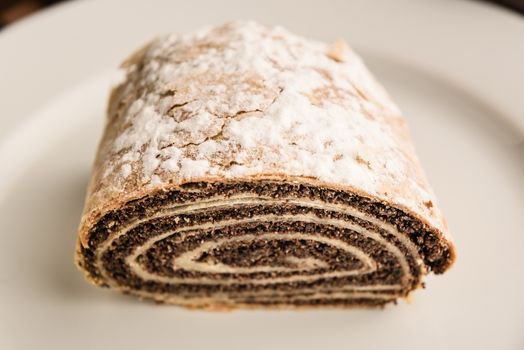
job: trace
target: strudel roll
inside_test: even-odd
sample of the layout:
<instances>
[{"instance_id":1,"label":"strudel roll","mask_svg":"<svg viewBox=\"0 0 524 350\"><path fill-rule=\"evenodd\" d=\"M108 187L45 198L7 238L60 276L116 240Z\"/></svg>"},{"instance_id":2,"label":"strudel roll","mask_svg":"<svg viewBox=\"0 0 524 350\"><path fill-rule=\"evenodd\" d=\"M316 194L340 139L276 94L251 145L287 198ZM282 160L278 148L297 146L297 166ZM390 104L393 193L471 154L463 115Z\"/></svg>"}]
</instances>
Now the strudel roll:
<instances>
[{"instance_id":1,"label":"strudel roll","mask_svg":"<svg viewBox=\"0 0 524 350\"><path fill-rule=\"evenodd\" d=\"M456 254L443 217L417 159L403 114L353 51L342 40L330 45L293 35L285 29L238 21L188 34L163 36L149 43L124 62L125 79L111 92L105 129L96 157L79 231L75 261L92 283L143 298L195 308L362 306L382 306L408 294L423 285L423 277L430 272L441 274L451 266Z\"/></svg>"}]
</instances>

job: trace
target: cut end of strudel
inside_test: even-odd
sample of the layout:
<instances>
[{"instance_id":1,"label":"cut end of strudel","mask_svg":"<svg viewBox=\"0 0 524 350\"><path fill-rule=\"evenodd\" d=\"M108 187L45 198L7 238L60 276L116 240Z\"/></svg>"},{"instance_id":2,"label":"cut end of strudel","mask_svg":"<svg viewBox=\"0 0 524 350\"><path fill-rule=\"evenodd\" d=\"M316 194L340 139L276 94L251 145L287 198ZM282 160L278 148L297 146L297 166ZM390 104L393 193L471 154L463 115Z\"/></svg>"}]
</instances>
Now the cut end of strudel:
<instances>
[{"instance_id":1,"label":"cut end of strudel","mask_svg":"<svg viewBox=\"0 0 524 350\"><path fill-rule=\"evenodd\" d=\"M428 272L444 273L454 261L455 253L447 227L416 156L403 115L353 51L342 40L330 45L296 36L279 27L270 28L251 22L234 22L193 33L160 37L133 54L123 65L125 79L111 93L105 131L98 150L79 231L76 262L92 283L143 298L195 308L363 306L384 306L422 286L422 279Z\"/></svg>"}]
</instances>

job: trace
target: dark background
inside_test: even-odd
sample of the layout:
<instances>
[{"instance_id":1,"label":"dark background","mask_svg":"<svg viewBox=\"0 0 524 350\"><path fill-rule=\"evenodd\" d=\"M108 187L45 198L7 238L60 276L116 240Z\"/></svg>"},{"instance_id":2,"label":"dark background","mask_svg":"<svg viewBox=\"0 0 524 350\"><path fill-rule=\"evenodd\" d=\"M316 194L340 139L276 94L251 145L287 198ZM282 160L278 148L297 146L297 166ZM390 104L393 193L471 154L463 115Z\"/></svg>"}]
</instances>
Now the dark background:
<instances>
[{"instance_id":1,"label":"dark background","mask_svg":"<svg viewBox=\"0 0 524 350\"><path fill-rule=\"evenodd\" d=\"M11 23L32 13L55 3L61 2L64 0L0 0L0 29ZM494 3L498 5L512 10L523 15L524 15L524 0L484 0L484 1ZM481 1L483 0L462 0L465 1Z\"/></svg>"}]
</instances>

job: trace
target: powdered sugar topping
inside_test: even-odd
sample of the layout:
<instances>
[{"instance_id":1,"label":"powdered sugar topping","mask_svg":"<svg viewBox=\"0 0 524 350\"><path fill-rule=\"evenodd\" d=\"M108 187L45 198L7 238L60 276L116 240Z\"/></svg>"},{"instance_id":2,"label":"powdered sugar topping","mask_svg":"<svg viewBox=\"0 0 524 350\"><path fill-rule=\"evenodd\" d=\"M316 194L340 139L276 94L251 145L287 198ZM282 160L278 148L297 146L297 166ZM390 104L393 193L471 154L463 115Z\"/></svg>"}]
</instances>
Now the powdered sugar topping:
<instances>
[{"instance_id":1,"label":"powdered sugar topping","mask_svg":"<svg viewBox=\"0 0 524 350\"><path fill-rule=\"evenodd\" d=\"M412 208L420 207L419 203L433 199L417 169L415 156L409 143L403 136L405 123L398 109L368 71L358 56L340 40L331 46L296 36L279 27L268 28L252 22L233 22L222 26L205 29L193 34L165 36L154 41L126 63L127 79L119 87L113 119L118 124L119 134L109 147L110 152L105 158L106 178L122 188L132 175L145 186L162 186L168 183L177 184L208 176L231 179L270 173L312 177L328 183L350 185L382 198L391 199ZM406 190L416 195L407 197L400 194Z\"/></svg>"}]
</instances>

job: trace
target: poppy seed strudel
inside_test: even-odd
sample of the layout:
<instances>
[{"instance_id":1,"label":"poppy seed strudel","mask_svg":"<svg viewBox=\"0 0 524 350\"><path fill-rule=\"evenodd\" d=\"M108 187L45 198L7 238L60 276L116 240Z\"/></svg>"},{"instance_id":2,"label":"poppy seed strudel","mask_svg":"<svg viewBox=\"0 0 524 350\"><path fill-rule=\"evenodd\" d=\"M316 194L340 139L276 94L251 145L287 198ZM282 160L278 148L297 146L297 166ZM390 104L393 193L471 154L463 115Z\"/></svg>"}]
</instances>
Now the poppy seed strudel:
<instances>
[{"instance_id":1,"label":"poppy seed strudel","mask_svg":"<svg viewBox=\"0 0 524 350\"><path fill-rule=\"evenodd\" d=\"M252 22L234 22L188 34L167 36L156 39L135 53L123 64L125 79L111 93L105 130L95 162L79 231L76 261L91 282L137 296L167 303L203 308L341 306L381 306L405 296L422 285L422 279L428 272L443 273L452 265L455 255L447 227L415 154L404 117L359 58L342 40L330 45L298 37L279 27L265 27Z\"/></svg>"}]
</instances>

